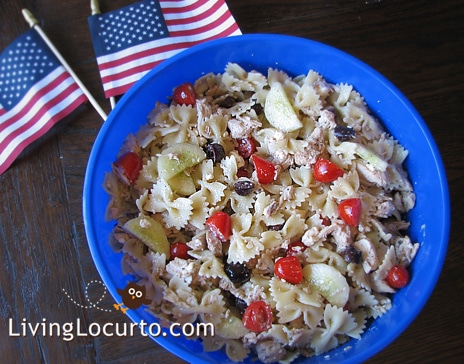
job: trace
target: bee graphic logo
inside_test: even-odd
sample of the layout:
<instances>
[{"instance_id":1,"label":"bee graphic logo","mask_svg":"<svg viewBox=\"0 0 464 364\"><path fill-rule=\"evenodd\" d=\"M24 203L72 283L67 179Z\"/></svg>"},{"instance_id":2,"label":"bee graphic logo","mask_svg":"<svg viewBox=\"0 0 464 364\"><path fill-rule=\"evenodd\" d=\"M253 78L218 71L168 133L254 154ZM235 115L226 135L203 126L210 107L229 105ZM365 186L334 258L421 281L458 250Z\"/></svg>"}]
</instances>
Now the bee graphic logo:
<instances>
[{"instance_id":1,"label":"bee graphic logo","mask_svg":"<svg viewBox=\"0 0 464 364\"><path fill-rule=\"evenodd\" d=\"M122 299L122 303L113 305L116 310L120 310L125 314L128 309L136 309L145 304L151 303L151 300L147 299L145 296L146 291L144 286L140 286L133 282L129 282L126 287L122 290L118 288L117 291L120 295Z\"/></svg>"}]
</instances>

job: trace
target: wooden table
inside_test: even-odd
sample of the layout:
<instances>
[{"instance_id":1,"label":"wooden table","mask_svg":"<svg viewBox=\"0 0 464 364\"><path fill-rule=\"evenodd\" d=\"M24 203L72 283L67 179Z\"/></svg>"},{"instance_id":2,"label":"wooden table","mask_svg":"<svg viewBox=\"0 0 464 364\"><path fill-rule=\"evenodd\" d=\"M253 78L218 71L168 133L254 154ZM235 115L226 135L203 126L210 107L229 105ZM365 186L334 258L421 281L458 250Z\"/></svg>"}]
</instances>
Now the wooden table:
<instances>
[{"instance_id":1,"label":"wooden table","mask_svg":"<svg viewBox=\"0 0 464 364\"><path fill-rule=\"evenodd\" d=\"M426 306L409 328L391 345L372 359L368 363L409 363L460 362L464 357L464 250L463 246L464 206L463 182L464 178L464 0L437 1L415 0L406 1L384 0L309 1L229 0L228 5L243 33L281 33L304 37L323 42L348 52L369 64L391 80L413 103L428 125L441 151L448 177L452 206L452 225L446 262L435 290ZM143 363L184 363L148 339L141 337L77 337L71 341L40 335L17 338L8 334L9 318L21 322L80 322L84 329L93 323L122 322L128 319L119 313L79 307L66 294L79 303L86 304L85 293L88 284L99 279L87 245L82 216L82 191L87 160L102 121L89 104L81 107L59 123L47 134L25 150L7 172L0 176L0 251L2 259L0 278L0 350L2 362L9 363ZM13 39L29 28L19 12L25 6L38 18L43 29L106 111L110 111L109 101L104 98L86 21L90 11L89 0L0 0L0 49L4 49ZM128 0L101 0L101 9L107 11L132 3ZM88 296L99 298L101 288L89 285ZM110 305L114 303L108 294L102 302Z\"/></svg>"}]
</instances>

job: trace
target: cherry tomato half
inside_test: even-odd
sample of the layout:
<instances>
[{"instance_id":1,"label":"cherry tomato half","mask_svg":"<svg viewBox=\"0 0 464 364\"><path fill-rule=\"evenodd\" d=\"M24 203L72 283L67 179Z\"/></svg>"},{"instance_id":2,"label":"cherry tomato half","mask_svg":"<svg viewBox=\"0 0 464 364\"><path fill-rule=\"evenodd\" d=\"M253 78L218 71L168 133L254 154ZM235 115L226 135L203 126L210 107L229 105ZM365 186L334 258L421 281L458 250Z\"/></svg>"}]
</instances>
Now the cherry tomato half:
<instances>
[{"instance_id":1,"label":"cherry tomato half","mask_svg":"<svg viewBox=\"0 0 464 364\"><path fill-rule=\"evenodd\" d=\"M317 181L326 183L331 182L344 175L344 171L334 163L327 159L319 158L316 162L314 166L313 173L314 177Z\"/></svg>"},{"instance_id":2,"label":"cherry tomato half","mask_svg":"<svg viewBox=\"0 0 464 364\"><path fill-rule=\"evenodd\" d=\"M357 198L351 198L342 201L338 206L338 211L340 216L345 223L351 226L357 226L360 220L362 208L362 204L361 199Z\"/></svg>"},{"instance_id":3,"label":"cherry tomato half","mask_svg":"<svg viewBox=\"0 0 464 364\"><path fill-rule=\"evenodd\" d=\"M174 242L170 247L170 259L178 258L183 259L189 259L190 257L188 253L190 249L185 243L181 242Z\"/></svg>"},{"instance_id":4,"label":"cherry tomato half","mask_svg":"<svg viewBox=\"0 0 464 364\"><path fill-rule=\"evenodd\" d=\"M285 257L281 258L276 261L274 267L274 272L276 276L292 284L300 284L303 278L303 273L301 265L297 256L292 255Z\"/></svg>"},{"instance_id":5,"label":"cherry tomato half","mask_svg":"<svg viewBox=\"0 0 464 364\"><path fill-rule=\"evenodd\" d=\"M244 326L249 330L255 332L260 332L268 330L272 326L273 316L271 307L267 303L263 301L255 301L248 306L242 316L242 321Z\"/></svg>"},{"instance_id":6,"label":"cherry tomato half","mask_svg":"<svg viewBox=\"0 0 464 364\"><path fill-rule=\"evenodd\" d=\"M181 105L186 105L195 106L196 102L196 93L194 88L192 84L187 82L176 87L173 93L173 101L178 104Z\"/></svg>"},{"instance_id":7,"label":"cherry tomato half","mask_svg":"<svg viewBox=\"0 0 464 364\"><path fill-rule=\"evenodd\" d=\"M276 177L276 166L271 162L257 155L253 154L251 157L256 171L259 183L264 184L268 184L274 181Z\"/></svg>"},{"instance_id":8,"label":"cherry tomato half","mask_svg":"<svg viewBox=\"0 0 464 364\"><path fill-rule=\"evenodd\" d=\"M206 224L207 228L211 231L223 242L227 241L229 239L231 232L231 220L230 216L226 213L222 211L217 211L206 220Z\"/></svg>"},{"instance_id":9,"label":"cherry tomato half","mask_svg":"<svg viewBox=\"0 0 464 364\"><path fill-rule=\"evenodd\" d=\"M404 266L400 265L396 265L391 268L390 269L387 274L387 281L390 286L394 288L402 288L406 286L409 282L409 273L408 271Z\"/></svg>"},{"instance_id":10,"label":"cherry tomato half","mask_svg":"<svg viewBox=\"0 0 464 364\"><path fill-rule=\"evenodd\" d=\"M127 152L118 158L112 165L113 170L115 174L119 177L122 182L128 185L132 184L136 181L143 164L142 160L136 153L132 152Z\"/></svg>"}]
</instances>

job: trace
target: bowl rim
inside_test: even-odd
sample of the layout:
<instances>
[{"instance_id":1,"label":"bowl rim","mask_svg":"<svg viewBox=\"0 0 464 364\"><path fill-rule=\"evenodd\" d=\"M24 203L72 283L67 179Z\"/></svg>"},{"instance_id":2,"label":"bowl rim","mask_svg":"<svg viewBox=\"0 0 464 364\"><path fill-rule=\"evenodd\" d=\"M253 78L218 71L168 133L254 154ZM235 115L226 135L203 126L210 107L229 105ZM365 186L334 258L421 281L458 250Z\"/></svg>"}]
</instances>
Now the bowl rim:
<instances>
[{"instance_id":1,"label":"bowl rim","mask_svg":"<svg viewBox=\"0 0 464 364\"><path fill-rule=\"evenodd\" d=\"M118 114L118 110L122 108L134 98L145 83L150 81L155 75L160 74L177 63L181 59L221 46L262 41L297 43L304 46L316 47L330 52L360 67L367 73L373 77L391 92L395 94L418 123L427 140L436 165L441 190L436 194L441 196L442 215L441 224L440 245L436 260L436 270L423 293L414 305L414 313L400 322L394 335L388 334L384 335L382 339L358 355L343 362L357 362L368 359L378 353L399 337L417 316L425 305L436 285L442 270L447 250L450 226L450 207L448 186L444 166L437 146L427 126L417 111L407 98L393 84L377 71L359 59L341 50L317 41L289 35L265 33L239 35L217 39L200 44L183 51L164 61L149 72L143 77L123 95L100 129L91 150L85 174L83 192L83 213L86 236L93 261L104 283L115 300L119 296L111 278L111 273L107 269L104 257L101 256L98 246L91 208L93 195L92 186L96 171L93 167L96 162L97 154L104 142L104 138ZM153 338L160 345L172 353L188 361L201 362L197 355L163 337ZM135 322L140 322L141 317L137 310L128 310L127 315ZM327 362L322 355L311 358L310 362ZM204 362L213 362L205 358Z\"/></svg>"}]
</instances>

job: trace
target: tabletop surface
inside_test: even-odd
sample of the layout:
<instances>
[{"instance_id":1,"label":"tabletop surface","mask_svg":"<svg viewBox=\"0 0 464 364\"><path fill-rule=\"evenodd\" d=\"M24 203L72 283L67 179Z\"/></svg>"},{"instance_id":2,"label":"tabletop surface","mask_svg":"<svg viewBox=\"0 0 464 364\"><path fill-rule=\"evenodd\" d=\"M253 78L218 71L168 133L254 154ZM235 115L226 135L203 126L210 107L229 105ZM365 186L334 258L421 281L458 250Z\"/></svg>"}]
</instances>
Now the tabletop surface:
<instances>
[{"instance_id":1,"label":"tabletop surface","mask_svg":"<svg viewBox=\"0 0 464 364\"><path fill-rule=\"evenodd\" d=\"M228 5L243 33L280 33L308 38L334 46L359 58L383 74L405 94L425 120L441 152L449 183L452 222L448 252L442 273L434 291L421 313L396 341L367 363L404 363L461 362L464 357L464 286L463 211L460 206L464 201L463 185L464 169L464 0L437 1L415 0L334 0L322 1L228 0ZM87 329L92 323L123 322L129 319L116 311L108 312L86 306L86 295L97 301L102 294L102 287L95 284L100 278L90 254L86 239L82 213L82 191L87 160L102 120L88 103L80 107L53 127L47 134L29 146L0 178L0 255L3 261L0 276L0 352L4 363L185 363L149 339L137 334L132 337L80 336L68 341L49 336L29 334L20 338L10 335L11 322L18 324L49 322L65 323L71 321ZM110 113L110 103L104 96L89 34L87 18L90 13L90 0L0 0L0 51L29 27L21 15L21 8L28 8L39 20L42 28L106 112ZM132 2L128 0L100 0L101 11L111 11ZM112 304L112 299L107 293L102 302Z\"/></svg>"}]
</instances>

